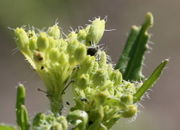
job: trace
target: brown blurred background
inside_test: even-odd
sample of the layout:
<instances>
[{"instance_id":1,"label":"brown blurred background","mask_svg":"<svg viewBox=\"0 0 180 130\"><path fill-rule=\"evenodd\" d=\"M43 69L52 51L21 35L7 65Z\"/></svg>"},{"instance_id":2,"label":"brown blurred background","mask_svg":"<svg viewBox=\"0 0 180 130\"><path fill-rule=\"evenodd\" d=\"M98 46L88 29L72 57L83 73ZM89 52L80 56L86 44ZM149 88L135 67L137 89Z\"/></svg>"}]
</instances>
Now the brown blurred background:
<instances>
[{"instance_id":1,"label":"brown blurred background","mask_svg":"<svg viewBox=\"0 0 180 130\"><path fill-rule=\"evenodd\" d=\"M70 26L76 28L80 25L85 25L89 19L100 16L103 17L108 16L108 19L106 29L117 29L116 31L106 32L101 42L105 44L105 48L111 57L114 63L118 60L118 57L122 50L130 27L134 24L139 25L143 22L146 12L150 11L154 14L155 22L153 29L151 29L152 35L151 42L152 40L154 44L149 45L152 47L151 53L146 55L144 70L145 76L149 75L158 64L165 58L170 58L170 63L159 81L149 93L151 99L146 99L145 101L141 102L144 107L140 107L140 112L137 117L137 119L123 120L119 121L114 128L114 130L179 130L180 128L180 81L180 73L179 69L180 63L179 53L180 45L180 0L99 0L0 0L0 122L15 124L15 112L14 105L15 107L16 86L19 82L24 84L27 89L27 106L32 117L37 112L48 112L48 101L45 94L37 91L37 88L45 89L38 76L32 70L29 64L25 61L23 56L15 49L16 47L13 37L14 37L12 31L7 28L9 27L14 28L18 26L27 25L32 25L39 28L47 27L54 24L58 18L59 24L67 33ZM70 100L71 96L67 95L66 100Z\"/></svg>"}]
</instances>

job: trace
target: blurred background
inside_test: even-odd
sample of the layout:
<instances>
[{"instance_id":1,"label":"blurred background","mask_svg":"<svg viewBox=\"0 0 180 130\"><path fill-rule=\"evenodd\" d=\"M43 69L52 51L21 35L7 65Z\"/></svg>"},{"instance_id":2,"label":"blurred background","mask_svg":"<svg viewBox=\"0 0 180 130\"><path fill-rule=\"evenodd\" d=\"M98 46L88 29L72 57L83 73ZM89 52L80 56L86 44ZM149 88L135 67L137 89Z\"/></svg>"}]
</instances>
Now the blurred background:
<instances>
[{"instance_id":1,"label":"blurred background","mask_svg":"<svg viewBox=\"0 0 180 130\"><path fill-rule=\"evenodd\" d=\"M99 0L0 0L0 122L15 124L15 108L16 86L18 83L22 83L26 86L27 92L27 105L31 116L34 116L36 112L48 112L48 100L43 93L37 91L37 88L44 89L43 83L25 60L23 56L15 49L16 47L13 37L14 37L12 31L8 28L14 28L18 26L27 25L34 26L41 29L52 25L57 21L66 33L70 30L70 26L75 29L79 26L83 26L88 23L89 20L99 16L103 18L107 16L108 18L106 29L116 29L116 31L106 32L101 42L104 44L108 53L112 58L113 62L116 63L125 43L130 27L134 24L139 25L143 22L145 14L149 11L153 13L155 18L155 22L154 26L150 31L152 35L151 41L155 44L149 44L152 48L151 53L146 55L144 70L144 73L147 77L161 61L166 58L170 58L170 62L168 65L161 78L149 92L150 100L146 98L141 104L140 111L136 119L121 120L114 126L113 130L180 130L180 82L180 68L179 70L180 63L179 53L180 45L180 0ZM70 94L65 97L67 101L72 100Z\"/></svg>"}]
</instances>

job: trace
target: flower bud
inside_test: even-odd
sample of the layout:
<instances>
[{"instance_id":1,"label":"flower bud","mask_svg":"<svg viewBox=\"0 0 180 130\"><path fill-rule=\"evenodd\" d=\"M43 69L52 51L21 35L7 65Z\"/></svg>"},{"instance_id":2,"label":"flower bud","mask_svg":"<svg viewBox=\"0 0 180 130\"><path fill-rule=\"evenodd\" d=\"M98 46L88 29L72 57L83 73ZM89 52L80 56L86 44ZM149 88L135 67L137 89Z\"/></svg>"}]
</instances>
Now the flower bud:
<instances>
[{"instance_id":1,"label":"flower bud","mask_svg":"<svg viewBox=\"0 0 180 130\"><path fill-rule=\"evenodd\" d=\"M53 62L57 61L59 57L59 53L57 49L56 48L52 48L49 52L49 57L51 61L52 59L52 63Z\"/></svg>"},{"instance_id":2,"label":"flower bud","mask_svg":"<svg viewBox=\"0 0 180 130\"><path fill-rule=\"evenodd\" d=\"M77 47L78 47L79 43L77 40L74 40L70 41L67 48L67 52L71 54L73 54Z\"/></svg>"},{"instance_id":3,"label":"flower bud","mask_svg":"<svg viewBox=\"0 0 180 130\"><path fill-rule=\"evenodd\" d=\"M23 28L16 28L15 30L15 34L17 43L18 50L19 48L22 52L23 51L28 48L25 48L28 43L29 43L29 39L27 34Z\"/></svg>"},{"instance_id":4,"label":"flower bud","mask_svg":"<svg viewBox=\"0 0 180 130\"><path fill-rule=\"evenodd\" d=\"M98 86L103 86L107 80L108 78L107 73L103 70L99 70L94 74L93 78L94 84Z\"/></svg>"},{"instance_id":5,"label":"flower bud","mask_svg":"<svg viewBox=\"0 0 180 130\"><path fill-rule=\"evenodd\" d=\"M122 81L122 74L118 71L120 70L115 70L111 73L110 78L114 83L115 86L119 85Z\"/></svg>"},{"instance_id":6,"label":"flower bud","mask_svg":"<svg viewBox=\"0 0 180 130\"><path fill-rule=\"evenodd\" d=\"M63 65L67 64L69 59L68 55L67 55L64 53L60 53L59 58L59 63Z\"/></svg>"},{"instance_id":7,"label":"flower bud","mask_svg":"<svg viewBox=\"0 0 180 130\"><path fill-rule=\"evenodd\" d=\"M122 115L124 116L122 117L128 118L133 117L137 112L137 107L134 105L129 105L126 111L124 111Z\"/></svg>"},{"instance_id":8,"label":"flower bud","mask_svg":"<svg viewBox=\"0 0 180 130\"><path fill-rule=\"evenodd\" d=\"M74 40L77 39L77 35L76 32L72 31L68 36L69 41L70 40Z\"/></svg>"},{"instance_id":9,"label":"flower bud","mask_svg":"<svg viewBox=\"0 0 180 130\"><path fill-rule=\"evenodd\" d=\"M100 20L102 19L98 18L94 20L91 25L88 33L87 40L94 43L98 43L101 39L104 33L105 29L105 20Z\"/></svg>"},{"instance_id":10,"label":"flower bud","mask_svg":"<svg viewBox=\"0 0 180 130\"><path fill-rule=\"evenodd\" d=\"M49 28L48 30L48 34L54 38L55 39L59 39L60 37L60 30L57 24L55 24L55 25Z\"/></svg>"},{"instance_id":11,"label":"flower bud","mask_svg":"<svg viewBox=\"0 0 180 130\"><path fill-rule=\"evenodd\" d=\"M87 33L85 29L81 29L80 31L79 29L78 36L78 40L82 41L85 40L86 40Z\"/></svg>"},{"instance_id":12,"label":"flower bud","mask_svg":"<svg viewBox=\"0 0 180 130\"><path fill-rule=\"evenodd\" d=\"M105 52L103 51L99 52L100 54L100 59L99 64L101 67L105 67L103 66L107 65L107 57Z\"/></svg>"},{"instance_id":13,"label":"flower bud","mask_svg":"<svg viewBox=\"0 0 180 130\"><path fill-rule=\"evenodd\" d=\"M60 124L56 124L52 126L51 126L49 130L63 130L62 127L62 125Z\"/></svg>"},{"instance_id":14,"label":"flower bud","mask_svg":"<svg viewBox=\"0 0 180 130\"><path fill-rule=\"evenodd\" d=\"M87 74L82 74L78 80L78 87L80 87L82 89L88 87L89 83L89 75Z\"/></svg>"},{"instance_id":15,"label":"flower bud","mask_svg":"<svg viewBox=\"0 0 180 130\"><path fill-rule=\"evenodd\" d=\"M43 50L48 48L49 46L49 41L47 35L44 33L40 33L40 35L37 40L37 46L39 50Z\"/></svg>"},{"instance_id":16,"label":"flower bud","mask_svg":"<svg viewBox=\"0 0 180 130\"><path fill-rule=\"evenodd\" d=\"M31 50L35 50L37 47L37 38L36 37L32 37L29 41L29 49Z\"/></svg>"},{"instance_id":17,"label":"flower bud","mask_svg":"<svg viewBox=\"0 0 180 130\"><path fill-rule=\"evenodd\" d=\"M77 61L82 62L80 61L84 60L85 57L87 52L86 51L86 47L82 45L80 47L75 50L75 52L74 56Z\"/></svg>"},{"instance_id":18,"label":"flower bud","mask_svg":"<svg viewBox=\"0 0 180 130\"><path fill-rule=\"evenodd\" d=\"M121 99L122 102L128 105L133 104L133 96L131 95L125 95L127 96L122 96Z\"/></svg>"}]
</instances>

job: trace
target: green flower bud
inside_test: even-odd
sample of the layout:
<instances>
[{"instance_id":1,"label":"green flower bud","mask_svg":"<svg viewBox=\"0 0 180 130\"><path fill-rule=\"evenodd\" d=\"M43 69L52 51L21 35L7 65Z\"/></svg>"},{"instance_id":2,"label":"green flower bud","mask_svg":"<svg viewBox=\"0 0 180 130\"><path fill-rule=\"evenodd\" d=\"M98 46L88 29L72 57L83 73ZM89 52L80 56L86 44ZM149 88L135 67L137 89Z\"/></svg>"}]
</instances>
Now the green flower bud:
<instances>
[{"instance_id":1,"label":"green flower bud","mask_svg":"<svg viewBox=\"0 0 180 130\"><path fill-rule=\"evenodd\" d=\"M96 94L95 96L95 100L99 105L102 104L100 105L104 104L104 103L108 96L107 94L103 92L100 92Z\"/></svg>"},{"instance_id":2,"label":"green flower bud","mask_svg":"<svg viewBox=\"0 0 180 130\"><path fill-rule=\"evenodd\" d=\"M47 33L40 33L40 35L37 40L37 46L39 50L43 50L48 48L49 46L49 40L46 34Z\"/></svg>"},{"instance_id":3,"label":"green flower bud","mask_svg":"<svg viewBox=\"0 0 180 130\"><path fill-rule=\"evenodd\" d=\"M74 40L70 41L67 48L67 52L71 54L73 54L77 47L78 47L79 43L77 40Z\"/></svg>"},{"instance_id":4,"label":"green flower bud","mask_svg":"<svg viewBox=\"0 0 180 130\"><path fill-rule=\"evenodd\" d=\"M29 49L31 50L35 50L37 47L37 37L32 37L29 41Z\"/></svg>"},{"instance_id":5,"label":"green flower bud","mask_svg":"<svg viewBox=\"0 0 180 130\"><path fill-rule=\"evenodd\" d=\"M112 81L113 81L115 86L119 85L120 83L121 85L122 79L122 74L118 71L120 70L115 70L111 73L110 78Z\"/></svg>"},{"instance_id":6,"label":"green flower bud","mask_svg":"<svg viewBox=\"0 0 180 130\"><path fill-rule=\"evenodd\" d=\"M61 124L57 124L52 126L51 126L49 130L65 130L63 129Z\"/></svg>"},{"instance_id":7,"label":"green flower bud","mask_svg":"<svg viewBox=\"0 0 180 130\"><path fill-rule=\"evenodd\" d=\"M78 84L77 83L78 87L80 87L82 89L86 88L87 86L88 88L89 82L89 75L87 74L83 74L79 77Z\"/></svg>"},{"instance_id":8,"label":"green flower bud","mask_svg":"<svg viewBox=\"0 0 180 130\"><path fill-rule=\"evenodd\" d=\"M85 29L81 29L80 31L79 29L78 36L78 40L82 41L85 40L86 40L87 33Z\"/></svg>"},{"instance_id":9,"label":"green flower bud","mask_svg":"<svg viewBox=\"0 0 180 130\"><path fill-rule=\"evenodd\" d=\"M59 56L59 52L56 48L52 48L49 52L49 57L51 61L52 59L52 62L56 62L58 60Z\"/></svg>"},{"instance_id":10,"label":"green flower bud","mask_svg":"<svg viewBox=\"0 0 180 130\"><path fill-rule=\"evenodd\" d=\"M58 43L57 40L56 40L52 37L48 37L49 44L49 48L53 48L57 46Z\"/></svg>"},{"instance_id":11,"label":"green flower bud","mask_svg":"<svg viewBox=\"0 0 180 130\"><path fill-rule=\"evenodd\" d=\"M84 60L85 57L87 52L86 47L84 45L80 45L80 47L75 50L75 52L74 56L77 61L82 62L80 61Z\"/></svg>"},{"instance_id":12,"label":"green flower bud","mask_svg":"<svg viewBox=\"0 0 180 130\"><path fill-rule=\"evenodd\" d=\"M37 113L33 120L33 126L37 126L40 125L41 121L42 120L46 120L46 115L42 113L38 113L38 115Z\"/></svg>"},{"instance_id":13,"label":"green flower bud","mask_svg":"<svg viewBox=\"0 0 180 130\"><path fill-rule=\"evenodd\" d=\"M69 59L68 55L67 55L64 53L60 53L59 58L59 63L63 65L67 64Z\"/></svg>"},{"instance_id":14,"label":"green flower bud","mask_svg":"<svg viewBox=\"0 0 180 130\"><path fill-rule=\"evenodd\" d=\"M99 64L102 68L103 67L107 65L107 57L105 52L103 51L99 52L100 53L99 56L100 54L100 59Z\"/></svg>"},{"instance_id":15,"label":"green flower bud","mask_svg":"<svg viewBox=\"0 0 180 130\"><path fill-rule=\"evenodd\" d=\"M23 28L16 28L15 31L16 40L18 49L22 51L24 51L28 48L25 48L28 43L29 43L29 39L27 34Z\"/></svg>"},{"instance_id":16,"label":"green flower bud","mask_svg":"<svg viewBox=\"0 0 180 130\"><path fill-rule=\"evenodd\" d=\"M94 62L95 62L95 57L87 56L86 57L83 62L81 67L82 67L81 71L83 72L81 73L85 73L89 71L90 73L92 71Z\"/></svg>"},{"instance_id":17,"label":"green flower bud","mask_svg":"<svg viewBox=\"0 0 180 130\"><path fill-rule=\"evenodd\" d=\"M76 32L72 31L68 36L69 41L70 40L74 40L77 39L77 35Z\"/></svg>"},{"instance_id":18,"label":"green flower bud","mask_svg":"<svg viewBox=\"0 0 180 130\"><path fill-rule=\"evenodd\" d=\"M67 115L67 119L71 124L75 125L75 130L77 127L77 130L85 130L86 128L87 123L88 119L88 114L84 111L78 110L73 111L69 112L68 117Z\"/></svg>"},{"instance_id":19,"label":"green flower bud","mask_svg":"<svg viewBox=\"0 0 180 130\"><path fill-rule=\"evenodd\" d=\"M103 70L99 70L94 74L93 78L94 84L98 86L103 86L107 80L108 78L108 77L107 73Z\"/></svg>"},{"instance_id":20,"label":"green flower bud","mask_svg":"<svg viewBox=\"0 0 180 130\"><path fill-rule=\"evenodd\" d=\"M49 28L48 30L48 34L54 38L57 39L61 38L60 37L60 30L57 24L55 24L55 25Z\"/></svg>"},{"instance_id":21,"label":"green flower bud","mask_svg":"<svg viewBox=\"0 0 180 130\"><path fill-rule=\"evenodd\" d=\"M133 104L133 96L131 95L125 95L127 96L122 96L121 99L122 102L128 105Z\"/></svg>"},{"instance_id":22,"label":"green flower bud","mask_svg":"<svg viewBox=\"0 0 180 130\"><path fill-rule=\"evenodd\" d=\"M68 123L65 117L64 116L61 116L57 117L57 122L61 123L63 130L67 130L68 126Z\"/></svg>"},{"instance_id":23,"label":"green flower bud","mask_svg":"<svg viewBox=\"0 0 180 130\"><path fill-rule=\"evenodd\" d=\"M130 118L134 116L137 112L137 107L134 105L129 105L125 111L124 113L123 111L123 115L122 113L123 117L128 118Z\"/></svg>"},{"instance_id":24,"label":"green flower bud","mask_svg":"<svg viewBox=\"0 0 180 130\"><path fill-rule=\"evenodd\" d=\"M105 20L100 20L102 19L98 18L94 20L90 26L89 32L88 33L87 40L94 43L98 43L101 39L104 33L105 29Z\"/></svg>"}]
</instances>

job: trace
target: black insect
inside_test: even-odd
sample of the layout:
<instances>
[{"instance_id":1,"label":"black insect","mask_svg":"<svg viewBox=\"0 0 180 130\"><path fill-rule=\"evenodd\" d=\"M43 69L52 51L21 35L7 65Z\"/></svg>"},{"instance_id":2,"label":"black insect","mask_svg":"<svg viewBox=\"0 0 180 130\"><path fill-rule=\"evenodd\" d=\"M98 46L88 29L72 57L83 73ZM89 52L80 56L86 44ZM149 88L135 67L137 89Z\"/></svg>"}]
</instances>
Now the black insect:
<instances>
[{"instance_id":1,"label":"black insect","mask_svg":"<svg viewBox=\"0 0 180 130\"><path fill-rule=\"evenodd\" d=\"M93 121L89 121L88 124L91 125L93 124Z\"/></svg>"},{"instance_id":2,"label":"black insect","mask_svg":"<svg viewBox=\"0 0 180 130\"><path fill-rule=\"evenodd\" d=\"M87 55L94 56L95 56L98 51L99 47L97 46L94 47L92 46L88 48L87 51Z\"/></svg>"},{"instance_id":3,"label":"black insect","mask_svg":"<svg viewBox=\"0 0 180 130\"><path fill-rule=\"evenodd\" d=\"M71 104L67 101L66 104L69 105Z\"/></svg>"},{"instance_id":4,"label":"black insect","mask_svg":"<svg viewBox=\"0 0 180 130\"><path fill-rule=\"evenodd\" d=\"M88 102L87 98L81 98L80 100L83 102Z\"/></svg>"},{"instance_id":5,"label":"black insect","mask_svg":"<svg viewBox=\"0 0 180 130\"><path fill-rule=\"evenodd\" d=\"M29 38L33 37L33 33L29 33L28 36Z\"/></svg>"},{"instance_id":6,"label":"black insect","mask_svg":"<svg viewBox=\"0 0 180 130\"><path fill-rule=\"evenodd\" d=\"M44 66L41 66L41 70L45 69L44 68Z\"/></svg>"}]
</instances>

